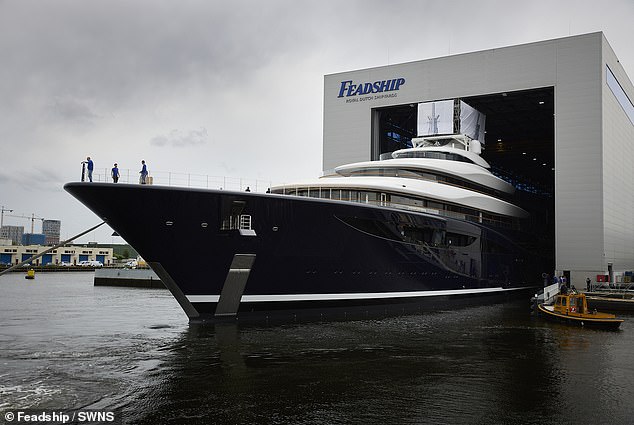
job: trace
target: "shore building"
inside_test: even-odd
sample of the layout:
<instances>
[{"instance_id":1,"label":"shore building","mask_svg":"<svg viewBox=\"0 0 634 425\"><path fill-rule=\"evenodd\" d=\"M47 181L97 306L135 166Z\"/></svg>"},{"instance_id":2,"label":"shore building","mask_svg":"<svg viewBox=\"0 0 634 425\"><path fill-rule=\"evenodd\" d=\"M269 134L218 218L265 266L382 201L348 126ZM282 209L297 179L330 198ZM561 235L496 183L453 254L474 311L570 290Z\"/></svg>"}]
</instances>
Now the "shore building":
<instances>
[{"instance_id":1,"label":"shore building","mask_svg":"<svg viewBox=\"0 0 634 425\"><path fill-rule=\"evenodd\" d=\"M43 220L42 225L42 232L45 236L45 245L54 245L59 244L60 240L61 228L61 220Z\"/></svg>"},{"instance_id":2,"label":"shore building","mask_svg":"<svg viewBox=\"0 0 634 425\"><path fill-rule=\"evenodd\" d=\"M100 261L104 266L113 265L113 248L76 246L65 246L56 249L33 261L32 264L37 266L54 265L76 265L83 261ZM9 265L17 264L25 260L50 248L49 246L35 245L7 245L5 246L0 246L0 264Z\"/></svg>"},{"instance_id":3,"label":"shore building","mask_svg":"<svg viewBox=\"0 0 634 425\"><path fill-rule=\"evenodd\" d=\"M25 232L22 236L21 245L45 245L46 237L44 234L26 233Z\"/></svg>"},{"instance_id":4,"label":"shore building","mask_svg":"<svg viewBox=\"0 0 634 425\"><path fill-rule=\"evenodd\" d=\"M22 240L22 237L24 233L24 226L15 226L5 225L0 228L0 239L7 239L11 241L9 244L20 244Z\"/></svg>"}]
</instances>

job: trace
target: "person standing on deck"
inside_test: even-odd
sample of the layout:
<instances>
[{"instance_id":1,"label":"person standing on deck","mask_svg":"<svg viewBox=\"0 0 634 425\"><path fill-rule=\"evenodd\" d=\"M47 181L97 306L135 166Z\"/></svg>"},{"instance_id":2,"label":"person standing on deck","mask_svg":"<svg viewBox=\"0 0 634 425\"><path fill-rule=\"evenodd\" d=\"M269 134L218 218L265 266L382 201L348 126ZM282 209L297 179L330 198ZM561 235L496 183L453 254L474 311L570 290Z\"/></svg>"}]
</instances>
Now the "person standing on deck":
<instances>
[{"instance_id":1,"label":"person standing on deck","mask_svg":"<svg viewBox=\"0 0 634 425\"><path fill-rule=\"evenodd\" d=\"M93 181L92 177L94 166L93 162L89 156L88 156L86 161L87 163L88 178L91 183Z\"/></svg>"},{"instance_id":2,"label":"person standing on deck","mask_svg":"<svg viewBox=\"0 0 634 425\"><path fill-rule=\"evenodd\" d=\"M140 183L142 184L146 184L147 180L148 170L147 172L147 167L144 160L141 161L142 165L142 168L140 172Z\"/></svg>"},{"instance_id":3,"label":"person standing on deck","mask_svg":"<svg viewBox=\"0 0 634 425\"><path fill-rule=\"evenodd\" d=\"M114 163L114 166L111 171L111 175L114 183L117 183L119 179L120 175L117 163Z\"/></svg>"}]
</instances>

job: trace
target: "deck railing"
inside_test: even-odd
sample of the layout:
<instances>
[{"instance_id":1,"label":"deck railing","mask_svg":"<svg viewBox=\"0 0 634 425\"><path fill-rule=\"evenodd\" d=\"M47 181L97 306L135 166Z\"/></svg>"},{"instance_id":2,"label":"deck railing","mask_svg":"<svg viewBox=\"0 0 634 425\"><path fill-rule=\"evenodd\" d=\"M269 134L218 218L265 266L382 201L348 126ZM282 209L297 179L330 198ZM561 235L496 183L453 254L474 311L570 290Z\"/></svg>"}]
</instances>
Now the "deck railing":
<instances>
[{"instance_id":1,"label":"deck railing","mask_svg":"<svg viewBox=\"0 0 634 425\"><path fill-rule=\"evenodd\" d=\"M265 192L275 183L269 180L263 180L222 176L213 176L200 174L165 171L157 171L149 170L148 180L154 185L199 188L232 190L239 191ZM138 170L123 169L119 169L119 183L134 184L140 183L140 175ZM93 182L113 182L110 169L95 169L93 172ZM88 181L87 171L83 181Z\"/></svg>"}]
</instances>

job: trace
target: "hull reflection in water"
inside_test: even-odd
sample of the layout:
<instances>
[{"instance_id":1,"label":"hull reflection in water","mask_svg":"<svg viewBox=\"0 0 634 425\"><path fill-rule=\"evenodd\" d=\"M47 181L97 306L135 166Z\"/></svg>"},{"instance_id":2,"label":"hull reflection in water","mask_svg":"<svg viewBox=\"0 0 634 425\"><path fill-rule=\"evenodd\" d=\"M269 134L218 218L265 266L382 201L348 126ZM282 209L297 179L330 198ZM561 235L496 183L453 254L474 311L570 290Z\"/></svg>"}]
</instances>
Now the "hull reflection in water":
<instances>
[{"instance_id":1,"label":"hull reflection in water","mask_svg":"<svg viewBox=\"0 0 634 425\"><path fill-rule=\"evenodd\" d=\"M626 366L628 343L612 333L590 332L531 320L526 302L484 306L424 315L374 320L269 327L222 324L211 326L191 326L163 357L161 385L137 396L141 414L134 423L151 423L159 419L171 424L190 414L219 423L401 423L433 424L446 423L529 423L537 424L566 423L574 418L581 422L627 424L634 409L620 402L617 394L633 395L628 381L632 370ZM620 355L612 363L603 343L609 343ZM603 381L603 392L594 391L590 382ZM623 373L615 373L617 364L625 368ZM573 414L562 406L575 405Z\"/></svg>"}]
</instances>

